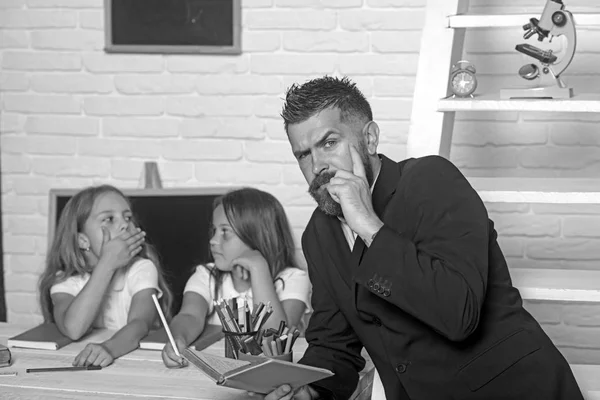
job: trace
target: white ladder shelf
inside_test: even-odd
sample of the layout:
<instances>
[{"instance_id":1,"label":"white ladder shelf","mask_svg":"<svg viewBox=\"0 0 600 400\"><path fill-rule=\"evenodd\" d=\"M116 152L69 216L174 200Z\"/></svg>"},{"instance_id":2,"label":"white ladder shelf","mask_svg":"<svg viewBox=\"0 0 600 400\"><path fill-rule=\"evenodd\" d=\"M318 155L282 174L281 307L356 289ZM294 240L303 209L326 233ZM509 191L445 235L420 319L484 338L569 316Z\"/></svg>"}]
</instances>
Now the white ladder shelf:
<instances>
[{"instance_id":1,"label":"white ladder shelf","mask_svg":"<svg viewBox=\"0 0 600 400\"><path fill-rule=\"evenodd\" d=\"M407 149L407 157L418 157L436 154L449 158L456 111L471 112L488 111L600 113L600 94L579 94L568 100L515 100L499 100L499 94L477 94L472 98L463 99L449 97L449 75L452 64L462 58L465 28L522 26L536 15L520 14L494 15L471 15L467 13L469 5L469 0L428 0L422 37ZM600 185L596 180L559 178L546 180L513 178L473 178L474 185L486 202L594 203L600 203ZM574 19L577 26L600 26L600 13L574 13Z\"/></svg>"},{"instance_id":2,"label":"white ladder shelf","mask_svg":"<svg viewBox=\"0 0 600 400\"><path fill-rule=\"evenodd\" d=\"M446 19L446 27L451 28L467 28L490 27L498 28L499 27L516 27L524 25L534 15L528 14L517 14L489 15L463 14L461 15L449 15ZM576 26L595 26L600 25L600 13L577 13L573 15Z\"/></svg>"},{"instance_id":3,"label":"white ladder shelf","mask_svg":"<svg viewBox=\"0 0 600 400\"><path fill-rule=\"evenodd\" d=\"M472 177L467 179L477 191L484 202L529 203L584 204L600 204L600 180L596 179L576 178L563 179L545 178L494 178Z\"/></svg>"},{"instance_id":4,"label":"white ladder shelf","mask_svg":"<svg viewBox=\"0 0 600 400\"><path fill-rule=\"evenodd\" d=\"M522 14L500 15L468 15L469 0L428 0L422 37L407 149L407 157L420 157L428 155L439 155L449 158L456 111L478 112L483 111L551 112L600 113L600 94L578 94L570 100L500 100L498 94L478 94L471 99L448 98L450 66L462 58L465 32L466 28L523 26L534 16ZM600 180L595 179L481 178L467 178L485 202L524 203L545 203L600 204ZM514 283L525 300L600 303L600 271L591 271L568 269L559 270L527 269L514 268L510 270ZM576 366L575 372L587 399L600 399L600 366ZM584 13L573 13L577 26L600 26L600 14Z\"/></svg>"},{"instance_id":5,"label":"white ladder shelf","mask_svg":"<svg viewBox=\"0 0 600 400\"><path fill-rule=\"evenodd\" d=\"M437 103L437 111L442 112L467 111L521 111L538 112L542 111L549 112L581 112L600 113L600 94L577 94L570 99L566 100L538 99L520 99L500 100L497 95L481 95L475 94L473 99L447 98L439 99Z\"/></svg>"},{"instance_id":6,"label":"white ladder shelf","mask_svg":"<svg viewBox=\"0 0 600 400\"><path fill-rule=\"evenodd\" d=\"M569 100L500 100L498 95L478 95L471 99L461 99L449 98L449 74L452 64L462 58L465 28L490 27L507 27L524 25L534 15L520 14L496 15L471 15L467 13L469 5L469 0L428 0L421 44L407 151L409 157L417 157L434 154L449 157L455 111L525 111L600 112L600 94L585 94L576 96ZM600 26L600 13L574 13L574 19L578 26Z\"/></svg>"}]
</instances>

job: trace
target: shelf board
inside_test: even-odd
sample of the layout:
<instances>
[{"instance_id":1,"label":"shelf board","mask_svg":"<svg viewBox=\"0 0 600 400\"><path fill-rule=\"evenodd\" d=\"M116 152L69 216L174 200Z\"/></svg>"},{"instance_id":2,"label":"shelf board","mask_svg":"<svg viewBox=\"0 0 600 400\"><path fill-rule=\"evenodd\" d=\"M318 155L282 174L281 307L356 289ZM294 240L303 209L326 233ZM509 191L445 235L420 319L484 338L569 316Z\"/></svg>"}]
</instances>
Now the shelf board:
<instances>
[{"instance_id":1,"label":"shelf board","mask_svg":"<svg viewBox=\"0 0 600 400\"><path fill-rule=\"evenodd\" d=\"M518 99L500 100L499 94L487 95L476 95L472 98L448 98L440 99L438 103L438 111L444 112L453 111L519 111L542 112L577 112L600 113L600 94L580 94L566 100L558 99Z\"/></svg>"},{"instance_id":2,"label":"shelf board","mask_svg":"<svg viewBox=\"0 0 600 400\"><path fill-rule=\"evenodd\" d=\"M462 14L464 15L454 15L447 17L447 28L466 28L489 27L509 27L522 26L529 22L530 18L538 18L539 20L540 15L530 14L515 14L493 15ZM595 26L600 25L600 13L573 13L576 26Z\"/></svg>"},{"instance_id":3,"label":"shelf board","mask_svg":"<svg viewBox=\"0 0 600 400\"><path fill-rule=\"evenodd\" d=\"M520 292L523 299L530 300L558 301L577 302L589 302L600 303L600 271L590 270L548 269L523 269L515 268L510 270L510 274L514 285Z\"/></svg>"},{"instance_id":4,"label":"shelf board","mask_svg":"<svg viewBox=\"0 0 600 400\"><path fill-rule=\"evenodd\" d=\"M491 178L469 177L468 179L484 202L517 203L540 203L563 204L600 204L600 179L570 178Z\"/></svg>"},{"instance_id":5,"label":"shelf board","mask_svg":"<svg viewBox=\"0 0 600 400\"><path fill-rule=\"evenodd\" d=\"M596 400L600 399L600 365L588 364L569 364L583 393L586 400Z\"/></svg>"}]
</instances>

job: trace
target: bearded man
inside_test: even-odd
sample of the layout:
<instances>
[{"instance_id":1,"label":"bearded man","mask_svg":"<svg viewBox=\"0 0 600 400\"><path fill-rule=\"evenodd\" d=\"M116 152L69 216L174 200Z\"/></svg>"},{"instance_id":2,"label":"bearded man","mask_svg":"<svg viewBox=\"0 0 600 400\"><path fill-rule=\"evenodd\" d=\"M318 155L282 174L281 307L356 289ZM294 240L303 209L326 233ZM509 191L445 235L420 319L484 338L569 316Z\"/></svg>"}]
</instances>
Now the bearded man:
<instances>
[{"instance_id":1,"label":"bearded man","mask_svg":"<svg viewBox=\"0 0 600 400\"><path fill-rule=\"evenodd\" d=\"M354 84L345 78L322 77L288 89L282 115L291 148L318 204L302 236L302 244L313 286L312 305L314 311L306 332L309 347L299 362L332 370L336 375L293 391L285 384L268 395L264 399L347 399L355 390L359 372L365 365L361 352L364 347L372 359L383 384L386 400L468 400L583 399L569 365L533 317L523 308L520 293L512 284L507 264L497 241L497 234L481 199L458 169L450 161L438 156L409 159L397 163L377 152L379 131L368 102Z\"/></svg>"}]
</instances>

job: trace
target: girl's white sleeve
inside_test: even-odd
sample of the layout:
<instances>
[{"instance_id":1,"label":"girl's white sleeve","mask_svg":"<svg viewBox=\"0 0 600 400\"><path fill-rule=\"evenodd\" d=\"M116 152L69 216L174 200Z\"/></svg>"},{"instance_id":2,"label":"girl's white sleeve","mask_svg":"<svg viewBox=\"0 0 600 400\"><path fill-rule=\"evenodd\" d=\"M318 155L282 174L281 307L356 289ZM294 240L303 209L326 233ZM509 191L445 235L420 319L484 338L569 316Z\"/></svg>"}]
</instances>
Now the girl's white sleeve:
<instances>
[{"instance_id":1,"label":"girl's white sleeve","mask_svg":"<svg viewBox=\"0 0 600 400\"><path fill-rule=\"evenodd\" d=\"M140 291L151 288L156 289L158 298L162 297L162 292L159 287L158 282L158 272L157 268L153 262L147 259L140 259L131 266L127 276L127 283L131 297Z\"/></svg>"},{"instance_id":2,"label":"girl's white sleeve","mask_svg":"<svg viewBox=\"0 0 600 400\"><path fill-rule=\"evenodd\" d=\"M184 292L195 292L204 298L207 302L209 307L208 311L209 315L213 309L213 298L215 278L211 276L209 269L203 265L197 266L195 271L188 280L184 289Z\"/></svg>"},{"instance_id":3,"label":"girl's white sleeve","mask_svg":"<svg viewBox=\"0 0 600 400\"><path fill-rule=\"evenodd\" d=\"M310 300L312 288L308 274L305 270L290 267L285 269L279 274L275 284L276 293L280 301L288 300L292 299L299 300L305 303L306 307L305 313L310 312Z\"/></svg>"},{"instance_id":4,"label":"girl's white sleeve","mask_svg":"<svg viewBox=\"0 0 600 400\"><path fill-rule=\"evenodd\" d=\"M50 290L50 294L60 293L64 293L69 294L76 297L83 288L87 282L89 278L87 279L79 275L75 275L77 276L72 276L61 282L53 285Z\"/></svg>"}]
</instances>

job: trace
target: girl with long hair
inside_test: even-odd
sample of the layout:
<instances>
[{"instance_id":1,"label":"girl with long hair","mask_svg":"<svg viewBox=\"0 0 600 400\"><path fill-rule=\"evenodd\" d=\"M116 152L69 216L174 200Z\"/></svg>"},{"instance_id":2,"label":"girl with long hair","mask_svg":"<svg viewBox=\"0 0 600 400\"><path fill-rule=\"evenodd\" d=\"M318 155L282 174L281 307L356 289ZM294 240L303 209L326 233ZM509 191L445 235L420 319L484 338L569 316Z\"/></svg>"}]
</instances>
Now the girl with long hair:
<instances>
[{"instance_id":1,"label":"girl with long hair","mask_svg":"<svg viewBox=\"0 0 600 400\"><path fill-rule=\"evenodd\" d=\"M212 230L210 249L214 262L198 266L186 284L181 310L173 319L170 325L177 347L181 351L191 344L202 332L206 323L221 324L213 305L213 299L246 297L251 305L270 302L273 312L263 328L277 327L281 321L286 321L289 326L301 326L303 315L309 312L311 286L307 272L300 268L295 259L295 249L293 237L283 206L273 195L257 189L245 188L232 191L216 199L213 205ZM162 354L166 367L180 367L186 364L185 360L175 354L171 344L166 344Z\"/></svg>"},{"instance_id":2,"label":"girl with long hair","mask_svg":"<svg viewBox=\"0 0 600 400\"><path fill-rule=\"evenodd\" d=\"M145 242L145 233L136 225L129 200L119 189L109 185L101 185L81 190L68 201L60 216L50 249L47 255L46 268L39 281L40 301L45 322L54 322L63 334L76 341L94 328L106 328L118 331L104 343L90 343L74 358L73 365L78 366L91 365L108 366L115 359L137 348L141 340L157 322L157 312L151 296L157 294L166 315L170 316L172 294L165 282L158 258L151 246Z\"/></svg>"}]
</instances>

